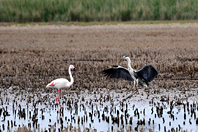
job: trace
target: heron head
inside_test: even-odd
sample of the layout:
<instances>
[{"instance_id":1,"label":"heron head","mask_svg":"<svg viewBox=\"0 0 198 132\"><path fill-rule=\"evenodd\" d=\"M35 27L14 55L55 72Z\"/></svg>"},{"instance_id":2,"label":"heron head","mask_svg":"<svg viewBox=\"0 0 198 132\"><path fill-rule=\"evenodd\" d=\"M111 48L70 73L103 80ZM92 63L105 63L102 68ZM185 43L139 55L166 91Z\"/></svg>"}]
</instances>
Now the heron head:
<instances>
[{"instance_id":1,"label":"heron head","mask_svg":"<svg viewBox=\"0 0 198 132\"><path fill-rule=\"evenodd\" d=\"M129 60L131 59L129 57L125 55L126 56L121 57L117 57L120 59L124 59L128 61Z\"/></svg>"},{"instance_id":2,"label":"heron head","mask_svg":"<svg viewBox=\"0 0 198 132\"><path fill-rule=\"evenodd\" d=\"M124 57L124 60L127 56L126 55L122 57L118 57L118 59L123 59Z\"/></svg>"},{"instance_id":3,"label":"heron head","mask_svg":"<svg viewBox=\"0 0 198 132\"><path fill-rule=\"evenodd\" d=\"M125 59L126 59L130 58L129 57L125 55L126 56L121 57Z\"/></svg>"},{"instance_id":4,"label":"heron head","mask_svg":"<svg viewBox=\"0 0 198 132\"><path fill-rule=\"evenodd\" d=\"M129 57L125 55L126 56L121 57L126 60L127 60L127 62L131 63L131 61Z\"/></svg>"}]
</instances>

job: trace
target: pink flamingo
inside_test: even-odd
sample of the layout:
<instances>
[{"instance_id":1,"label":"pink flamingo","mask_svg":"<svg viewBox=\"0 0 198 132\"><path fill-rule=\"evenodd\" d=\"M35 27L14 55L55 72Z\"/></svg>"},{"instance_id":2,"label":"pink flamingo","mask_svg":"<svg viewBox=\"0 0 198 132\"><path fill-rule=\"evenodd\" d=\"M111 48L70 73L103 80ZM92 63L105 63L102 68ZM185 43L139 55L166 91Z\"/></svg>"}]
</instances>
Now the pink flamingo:
<instances>
[{"instance_id":1,"label":"pink flamingo","mask_svg":"<svg viewBox=\"0 0 198 132\"><path fill-rule=\"evenodd\" d=\"M61 89L66 88L68 88L73 84L74 80L71 73L71 68L73 70L76 68L72 65L70 65L68 71L69 71L70 79L70 83L67 79L63 78L59 78L52 81L45 87L48 88L57 88L58 89L57 93L56 102L58 101L60 104L60 99Z\"/></svg>"}]
</instances>

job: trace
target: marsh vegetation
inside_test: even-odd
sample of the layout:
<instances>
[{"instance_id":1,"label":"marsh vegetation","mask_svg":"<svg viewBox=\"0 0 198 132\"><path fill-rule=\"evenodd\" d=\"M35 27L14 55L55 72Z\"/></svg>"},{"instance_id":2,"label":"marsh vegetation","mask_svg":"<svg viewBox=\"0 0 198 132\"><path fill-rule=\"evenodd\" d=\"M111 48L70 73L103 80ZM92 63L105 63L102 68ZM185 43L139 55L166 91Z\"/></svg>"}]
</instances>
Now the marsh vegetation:
<instances>
[{"instance_id":1,"label":"marsh vegetation","mask_svg":"<svg viewBox=\"0 0 198 132\"><path fill-rule=\"evenodd\" d=\"M97 94L103 96L104 93L97 89L105 88L107 91L118 90L116 93L131 92L132 84L127 81L113 79L109 80L100 75L99 72L114 65L126 66L126 61L117 58L126 55L131 57L133 69L140 69L146 64L151 64L159 71L159 75L152 82L150 91L146 90L140 88L140 94L130 100L132 103L135 98L150 99L148 100L156 99L159 101L161 96L169 92L171 99L179 100L184 97L186 102L187 98L196 97L198 84L197 80L198 76L198 49L197 45L198 39L198 24L157 24L155 25L130 25L76 26L32 26L18 27L14 26L6 27L0 27L0 78L0 82L1 94L6 96L1 96L2 107L15 100L21 97L21 100L29 103L31 102L40 104L44 104L49 107L55 99L56 92L52 89L45 89L47 83L59 77L68 77L68 67L71 63L76 67L76 71L72 73L75 82L71 89L76 92L76 97L80 97L76 102L80 100L86 100L88 96L81 97L83 91L88 91L87 95ZM62 100L63 104L68 104L68 100L71 96L67 95L67 91L63 91ZM6 91L11 91L15 98L9 97ZM114 94L110 96L114 101ZM106 99L110 95L104 95ZM159 99L154 97L159 95ZM92 100L97 96L93 96ZM36 101L34 102L35 97Z\"/></svg>"},{"instance_id":2,"label":"marsh vegetation","mask_svg":"<svg viewBox=\"0 0 198 132\"><path fill-rule=\"evenodd\" d=\"M198 18L197 13L198 11L197 6L198 0L179 0L175 1L171 0L165 0L161 1L155 0L132 0L134 1L128 0L102 0L98 1L86 0L66 0L68 1L62 0L33 0L29 1L25 0L0 0L0 22L22 22L20 23L28 22L50 22L54 21L57 22L62 21L66 22L73 21L83 22L98 21L124 21L157 20L195 20Z\"/></svg>"}]
</instances>

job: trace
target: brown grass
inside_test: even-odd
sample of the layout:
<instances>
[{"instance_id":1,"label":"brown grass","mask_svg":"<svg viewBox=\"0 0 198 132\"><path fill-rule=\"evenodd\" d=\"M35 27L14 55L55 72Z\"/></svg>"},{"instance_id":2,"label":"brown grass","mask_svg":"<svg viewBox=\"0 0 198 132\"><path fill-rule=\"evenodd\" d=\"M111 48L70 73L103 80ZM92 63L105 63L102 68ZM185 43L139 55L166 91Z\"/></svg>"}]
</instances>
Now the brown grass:
<instances>
[{"instance_id":1,"label":"brown grass","mask_svg":"<svg viewBox=\"0 0 198 132\"><path fill-rule=\"evenodd\" d=\"M190 87L196 87L196 84L198 76L198 51L197 42L198 28L197 24L187 24L181 25L177 24L167 25L158 25L129 25L107 26L88 26L82 27L78 26L72 27L64 26L60 27L56 26L49 26L41 27L37 26L33 27L1 27L0 32L1 36L0 55L1 58L0 63L0 85L5 88L9 88L11 86L18 86L23 89L28 87L33 89L38 88L45 88L46 84L52 80L59 77L64 77L68 78L68 68L69 64L74 64L76 68L76 72L72 72L75 80L74 89L88 88L90 90L95 87L107 87L107 83L109 88L121 87L129 87L129 83L126 81L122 82L122 85L118 85L117 80L106 80L98 73L102 70L110 67L113 65L119 65L126 66L126 62L116 58L125 55L131 57L133 68L138 69L142 68L146 64L151 64L159 71L159 75L154 82L155 83L162 88L183 86L183 82ZM189 83L189 79L193 83Z\"/></svg>"}]
</instances>

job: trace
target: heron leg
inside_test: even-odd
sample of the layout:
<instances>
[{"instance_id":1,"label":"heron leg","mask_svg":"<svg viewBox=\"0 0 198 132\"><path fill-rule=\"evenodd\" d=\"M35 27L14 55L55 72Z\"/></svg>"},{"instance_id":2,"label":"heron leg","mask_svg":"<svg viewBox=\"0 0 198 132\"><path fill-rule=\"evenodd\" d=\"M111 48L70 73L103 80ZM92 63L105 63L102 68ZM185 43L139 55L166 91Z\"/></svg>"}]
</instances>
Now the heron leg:
<instances>
[{"instance_id":1,"label":"heron leg","mask_svg":"<svg viewBox=\"0 0 198 132\"><path fill-rule=\"evenodd\" d=\"M138 83L139 85L138 81L139 82L137 78L137 85L136 89L138 93Z\"/></svg>"},{"instance_id":2,"label":"heron leg","mask_svg":"<svg viewBox=\"0 0 198 132\"><path fill-rule=\"evenodd\" d=\"M133 90L135 87L135 80L133 83Z\"/></svg>"},{"instance_id":3,"label":"heron leg","mask_svg":"<svg viewBox=\"0 0 198 132\"><path fill-rule=\"evenodd\" d=\"M136 90L135 86L136 88L136 80L134 80L134 84L132 94L134 94Z\"/></svg>"}]
</instances>

